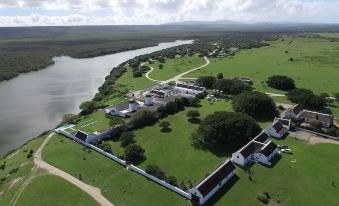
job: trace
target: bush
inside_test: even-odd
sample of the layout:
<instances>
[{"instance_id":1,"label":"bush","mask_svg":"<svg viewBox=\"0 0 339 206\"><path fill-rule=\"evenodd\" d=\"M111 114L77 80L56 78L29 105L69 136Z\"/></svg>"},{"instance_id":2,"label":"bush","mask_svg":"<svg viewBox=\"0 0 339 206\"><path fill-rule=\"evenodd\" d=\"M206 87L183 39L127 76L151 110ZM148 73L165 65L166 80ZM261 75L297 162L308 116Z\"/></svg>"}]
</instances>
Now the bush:
<instances>
[{"instance_id":1,"label":"bush","mask_svg":"<svg viewBox=\"0 0 339 206\"><path fill-rule=\"evenodd\" d=\"M176 187L178 187L179 186L177 178L174 176L170 176L166 178L168 179L166 181L170 184Z\"/></svg>"},{"instance_id":2,"label":"bush","mask_svg":"<svg viewBox=\"0 0 339 206\"><path fill-rule=\"evenodd\" d=\"M156 165L147 165L145 169L146 173L147 173L156 177L162 180L165 180L166 178L165 172L159 167Z\"/></svg>"},{"instance_id":3,"label":"bush","mask_svg":"<svg viewBox=\"0 0 339 206\"><path fill-rule=\"evenodd\" d=\"M247 91L251 91L252 89L250 85L242 83L240 80L221 79L219 81L218 79L214 85L214 89L218 90L223 91L224 94L230 94L234 95L242 93Z\"/></svg>"},{"instance_id":4,"label":"bush","mask_svg":"<svg viewBox=\"0 0 339 206\"><path fill-rule=\"evenodd\" d=\"M224 78L222 73L218 73L217 75L217 79L223 79Z\"/></svg>"},{"instance_id":5,"label":"bush","mask_svg":"<svg viewBox=\"0 0 339 206\"><path fill-rule=\"evenodd\" d=\"M278 75L273 76L269 77L267 81L266 82L270 87L281 90L290 90L295 88L294 80L286 76Z\"/></svg>"},{"instance_id":6,"label":"bush","mask_svg":"<svg viewBox=\"0 0 339 206\"><path fill-rule=\"evenodd\" d=\"M294 89L290 91L287 94L288 99L293 102L298 104L307 109L314 110L319 110L323 109L326 104L326 102L325 98L323 98L314 94L311 90L303 89Z\"/></svg>"},{"instance_id":7,"label":"bush","mask_svg":"<svg viewBox=\"0 0 339 206\"><path fill-rule=\"evenodd\" d=\"M260 133L261 129L254 119L245 114L232 112L226 112L216 112L207 116L201 123L196 133L192 134L192 138L195 144L199 142L204 146L219 146L224 147L224 149L234 148L238 148L249 142L253 137Z\"/></svg>"},{"instance_id":8,"label":"bush","mask_svg":"<svg viewBox=\"0 0 339 206\"><path fill-rule=\"evenodd\" d=\"M135 78L142 77L142 72L140 71L134 71L133 74L134 79Z\"/></svg>"},{"instance_id":9,"label":"bush","mask_svg":"<svg viewBox=\"0 0 339 206\"><path fill-rule=\"evenodd\" d=\"M212 89L214 84L215 84L216 80L217 79L213 76L203 76L199 77L196 81L196 84L199 86L204 87L208 89Z\"/></svg>"},{"instance_id":10,"label":"bush","mask_svg":"<svg viewBox=\"0 0 339 206\"><path fill-rule=\"evenodd\" d=\"M145 150L140 146L136 144L131 144L127 146L124 151L124 157L127 163L129 164L133 164L137 165L146 160L146 157L144 156Z\"/></svg>"},{"instance_id":11,"label":"bush","mask_svg":"<svg viewBox=\"0 0 339 206\"><path fill-rule=\"evenodd\" d=\"M134 138L135 136L133 132L123 132L122 134L121 132L120 139L121 143L121 147L126 147L131 144L135 143L135 139Z\"/></svg>"},{"instance_id":12,"label":"bush","mask_svg":"<svg viewBox=\"0 0 339 206\"><path fill-rule=\"evenodd\" d=\"M190 100L190 106L193 107L200 107L200 100L197 98L196 97L188 99Z\"/></svg>"},{"instance_id":13,"label":"bush","mask_svg":"<svg viewBox=\"0 0 339 206\"><path fill-rule=\"evenodd\" d=\"M268 204L269 203L269 199L266 195L262 194L259 194L257 197L257 198L260 202L264 204Z\"/></svg>"},{"instance_id":14,"label":"bush","mask_svg":"<svg viewBox=\"0 0 339 206\"><path fill-rule=\"evenodd\" d=\"M190 118L194 119L199 117L200 115L199 111L195 110L191 110L187 112L186 116L189 118Z\"/></svg>"},{"instance_id":15,"label":"bush","mask_svg":"<svg viewBox=\"0 0 339 206\"><path fill-rule=\"evenodd\" d=\"M169 127L170 127L170 123L167 121L162 121L164 122L160 122L159 127L160 127L162 132L165 132L170 130Z\"/></svg>"},{"instance_id":16,"label":"bush","mask_svg":"<svg viewBox=\"0 0 339 206\"><path fill-rule=\"evenodd\" d=\"M267 95L263 93L257 92L245 92L234 97L232 101L233 107L233 108L236 112L240 112L245 113L255 118L270 118L275 116L277 112L276 111L276 107L274 101Z\"/></svg>"},{"instance_id":17,"label":"bush","mask_svg":"<svg viewBox=\"0 0 339 206\"><path fill-rule=\"evenodd\" d=\"M161 69L165 68L164 67L163 64L159 64L158 68Z\"/></svg>"},{"instance_id":18,"label":"bush","mask_svg":"<svg viewBox=\"0 0 339 206\"><path fill-rule=\"evenodd\" d=\"M137 112L136 112L134 116L133 116L128 124L130 126L133 128L136 128L145 126L154 124L158 119L157 113L152 111L146 110L141 110Z\"/></svg>"},{"instance_id":19,"label":"bush","mask_svg":"<svg viewBox=\"0 0 339 206\"><path fill-rule=\"evenodd\" d=\"M339 93L336 93L335 96L337 102L339 102Z\"/></svg>"},{"instance_id":20,"label":"bush","mask_svg":"<svg viewBox=\"0 0 339 206\"><path fill-rule=\"evenodd\" d=\"M326 132L326 134L327 134L331 136L337 137L339 134L338 133L338 129L333 127L332 128L328 128Z\"/></svg>"},{"instance_id":21,"label":"bush","mask_svg":"<svg viewBox=\"0 0 339 206\"><path fill-rule=\"evenodd\" d=\"M317 132L321 132L321 130L323 126L321 122L316 120L312 120L310 123L310 127L313 128L311 129Z\"/></svg>"},{"instance_id":22,"label":"bush","mask_svg":"<svg viewBox=\"0 0 339 206\"><path fill-rule=\"evenodd\" d=\"M166 113L169 114L174 114L178 112L179 111L178 109L178 105L174 102L169 102L165 105L166 111Z\"/></svg>"},{"instance_id":23,"label":"bush","mask_svg":"<svg viewBox=\"0 0 339 206\"><path fill-rule=\"evenodd\" d=\"M97 102L93 101L86 101L80 104L80 109L82 110L81 113L84 114L89 114L91 113L99 107L99 104Z\"/></svg>"}]
</instances>

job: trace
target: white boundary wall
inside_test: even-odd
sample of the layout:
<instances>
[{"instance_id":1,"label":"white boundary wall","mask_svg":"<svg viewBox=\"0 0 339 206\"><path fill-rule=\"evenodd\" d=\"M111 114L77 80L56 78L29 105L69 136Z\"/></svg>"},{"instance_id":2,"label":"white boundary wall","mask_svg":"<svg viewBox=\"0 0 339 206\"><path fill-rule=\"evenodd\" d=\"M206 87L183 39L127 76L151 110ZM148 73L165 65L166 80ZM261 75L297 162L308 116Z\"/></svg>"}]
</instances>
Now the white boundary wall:
<instances>
[{"instance_id":1,"label":"white boundary wall","mask_svg":"<svg viewBox=\"0 0 339 206\"><path fill-rule=\"evenodd\" d=\"M298 127L295 128L298 130L305 131L315 134L319 136L321 136L335 140L338 140L339 142L339 137L336 137L328 135L321 133L320 133L310 130Z\"/></svg>"},{"instance_id":2,"label":"white boundary wall","mask_svg":"<svg viewBox=\"0 0 339 206\"><path fill-rule=\"evenodd\" d=\"M127 169L129 169L151 180L157 183L174 192L188 199L191 199L191 195L188 193L166 182L158 178L147 173L143 170L137 167L132 164L127 166Z\"/></svg>"}]
</instances>

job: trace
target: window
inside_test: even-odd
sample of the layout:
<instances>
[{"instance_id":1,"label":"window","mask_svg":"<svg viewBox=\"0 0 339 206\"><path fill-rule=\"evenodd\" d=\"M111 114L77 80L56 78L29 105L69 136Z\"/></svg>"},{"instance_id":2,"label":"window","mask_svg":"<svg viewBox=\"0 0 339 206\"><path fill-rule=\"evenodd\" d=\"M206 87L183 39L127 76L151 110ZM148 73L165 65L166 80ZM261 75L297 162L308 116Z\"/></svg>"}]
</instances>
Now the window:
<instances>
[{"instance_id":1,"label":"window","mask_svg":"<svg viewBox=\"0 0 339 206\"><path fill-rule=\"evenodd\" d=\"M237 158L239 158L239 155L237 155Z\"/></svg>"}]
</instances>

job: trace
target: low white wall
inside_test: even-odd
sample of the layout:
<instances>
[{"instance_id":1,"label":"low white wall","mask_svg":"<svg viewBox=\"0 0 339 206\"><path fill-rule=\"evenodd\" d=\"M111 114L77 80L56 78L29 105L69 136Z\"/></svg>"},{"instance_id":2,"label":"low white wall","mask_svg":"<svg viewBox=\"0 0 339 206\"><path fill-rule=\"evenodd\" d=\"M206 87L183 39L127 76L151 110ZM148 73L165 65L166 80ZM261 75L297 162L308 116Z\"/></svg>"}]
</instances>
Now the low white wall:
<instances>
[{"instance_id":1,"label":"low white wall","mask_svg":"<svg viewBox=\"0 0 339 206\"><path fill-rule=\"evenodd\" d=\"M166 182L158 178L147 173L143 170L137 167L132 164L130 165L128 165L127 168L130 169L135 172L157 183L174 192L188 199L191 199L191 195L188 193Z\"/></svg>"}]
</instances>

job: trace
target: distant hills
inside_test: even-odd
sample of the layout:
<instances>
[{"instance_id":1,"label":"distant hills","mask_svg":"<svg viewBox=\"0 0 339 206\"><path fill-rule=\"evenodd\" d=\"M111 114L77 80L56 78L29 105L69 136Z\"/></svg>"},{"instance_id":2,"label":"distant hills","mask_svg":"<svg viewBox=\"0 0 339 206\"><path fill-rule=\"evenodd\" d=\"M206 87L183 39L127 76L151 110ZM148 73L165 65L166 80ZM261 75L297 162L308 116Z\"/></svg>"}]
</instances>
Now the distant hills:
<instances>
[{"instance_id":1,"label":"distant hills","mask_svg":"<svg viewBox=\"0 0 339 206\"><path fill-rule=\"evenodd\" d=\"M179 25L177 26L184 25L219 25L242 24L242 23L236 21L224 20L219 20L217 21L187 21L175 22L163 24L164 25Z\"/></svg>"}]
</instances>

